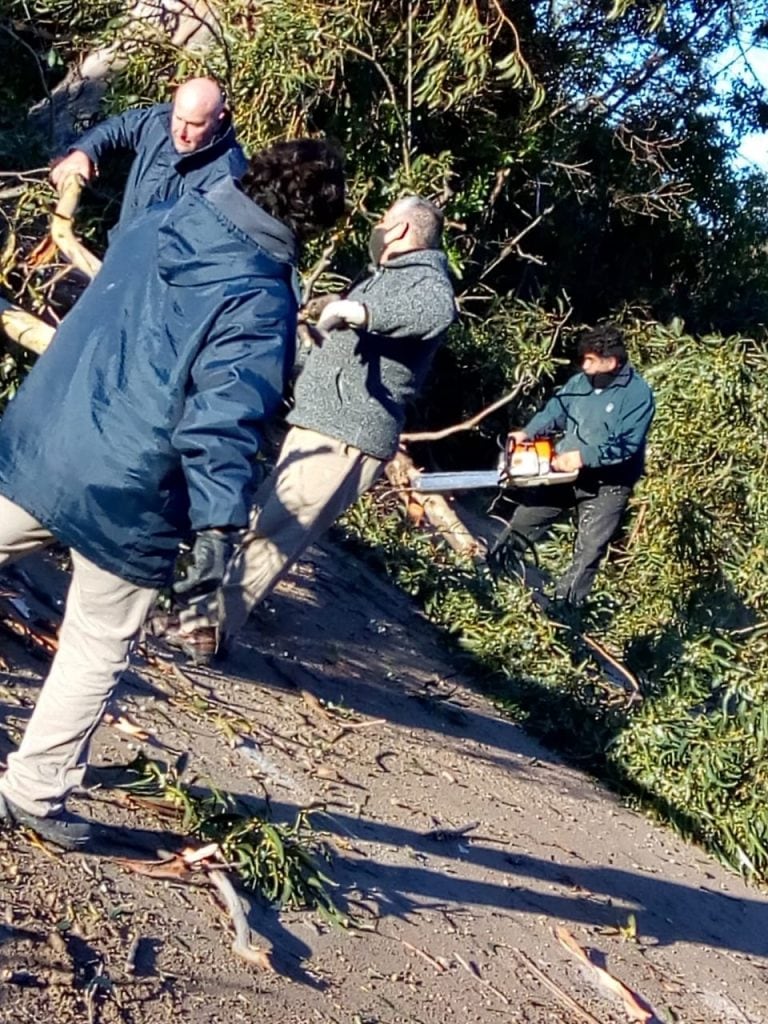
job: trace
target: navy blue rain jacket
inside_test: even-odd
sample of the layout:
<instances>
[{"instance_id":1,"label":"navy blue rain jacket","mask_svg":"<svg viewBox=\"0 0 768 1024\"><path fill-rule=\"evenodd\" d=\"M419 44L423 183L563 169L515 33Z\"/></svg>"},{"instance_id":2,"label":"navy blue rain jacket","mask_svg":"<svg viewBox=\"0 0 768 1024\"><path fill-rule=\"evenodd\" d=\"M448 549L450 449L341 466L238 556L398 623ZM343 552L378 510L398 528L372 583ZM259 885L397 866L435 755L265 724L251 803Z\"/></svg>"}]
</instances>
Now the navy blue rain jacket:
<instances>
[{"instance_id":1,"label":"navy blue rain jacket","mask_svg":"<svg viewBox=\"0 0 768 1024\"><path fill-rule=\"evenodd\" d=\"M138 214L152 205L173 199L192 188L205 189L225 177L240 181L248 165L228 116L222 124L222 128L208 145L192 153L180 154L175 149L170 131L172 104L162 104L143 109L129 110L104 121L83 136L73 148L85 152L97 168L104 155L118 149L132 150L136 154L126 183L119 222L113 232L122 228Z\"/></svg>"},{"instance_id":2,"label":"navy blue rain jacket","mask_svg":"<svg viewBox=\"0 0 768 1024\"><path fill-rule=\"evenodd\" d=\"M564 434L555 447L559 452L580 450L584 466L579 479L632 486L643 473L646 438L655 412L654 398L650 387L629 363L625 363L605 388L595 389L588 375L582 372L575 374L524 428L529 437L560 433Z\"/></svg>"},{"instance_id":3,"label":"navy blue rain jacket","mask_svg":"<svg viewBox=\"0 0 768 1024\"><path fill-rule=\"evenodd\" d=\"M141 586L163 586L170 576L180 540L205 527L243 526L247 523L253 456L258 452L261 422L277 410L293 360L297 302L294 235L227 181L207 193L189 192L169 207L154 207L121 232L108 252L101 270L60 326L49 349L39 359L0 421L0 492L24 508L62 541L102 568Z\"/></svg>"}]
</instances>

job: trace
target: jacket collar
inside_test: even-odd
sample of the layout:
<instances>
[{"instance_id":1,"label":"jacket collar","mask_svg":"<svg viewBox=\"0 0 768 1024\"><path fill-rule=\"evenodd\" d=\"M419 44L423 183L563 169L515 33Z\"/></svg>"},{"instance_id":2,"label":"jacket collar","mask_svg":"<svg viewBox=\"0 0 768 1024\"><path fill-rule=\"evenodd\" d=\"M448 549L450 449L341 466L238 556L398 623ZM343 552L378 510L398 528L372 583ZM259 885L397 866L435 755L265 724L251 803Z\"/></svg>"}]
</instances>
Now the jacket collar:
<instances>
[{"instance_id":1,"label":"jacket collar","mask_svg":"<svg viewBox=\"0 0 768 1024\"><path fill-rule=\"evenodd\" d=\"M610 382L599 388L594 388L587 374L582 371L582 375L588 388L596 392L601 393L614 388L625 387L629 384L634 372L628 359L611 378Z\"/></svg>"},{"instance_id":2,"label":"jacket collar","mask_svg":"<svg viewBox=\"0 0 768 1024\"><path fill-rule=\"evenodd\" d=\"M626 360L613 377L613 379L609 386L610 387L626 386L633 375L633 371L629 360Z\"/></svg>"},{"instance_id":3,"label":"jacket collar","mask_svg":"<svg viewBox=\"0 0 768 1024\"><path fill-rule=\"evenodd\" d=\"M448 274L448 265L446 256L442 249L417 249L407 252L401 253L382 264L369 266L369 272L373 273L410 266L429 266L442 271Z\"/></svg>"}]
</instances>

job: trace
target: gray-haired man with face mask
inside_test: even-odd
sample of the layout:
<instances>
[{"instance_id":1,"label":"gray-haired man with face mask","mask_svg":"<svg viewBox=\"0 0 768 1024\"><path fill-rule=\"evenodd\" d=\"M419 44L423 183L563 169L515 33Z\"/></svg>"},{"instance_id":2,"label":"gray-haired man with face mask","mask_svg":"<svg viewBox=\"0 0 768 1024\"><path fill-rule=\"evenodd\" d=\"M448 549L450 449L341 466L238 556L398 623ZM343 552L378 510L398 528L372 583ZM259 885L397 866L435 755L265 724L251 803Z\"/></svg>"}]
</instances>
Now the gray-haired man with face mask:
<instances>
[{"instance_id":1,"label":"gray-haired man with face mask","mask_svg":"<svg viewBox=\"0 0 768 1024\"><path fill-rule=\"evenodd\" d=\"M217 647L214 620L219 615L218 635L231 636L244 625L252 608L264 599L308 547L380 476L388 460L395 454L405 418L405 406L421 386L435 352L457 313L445 255L440 248L443 216L434 205L418 197L406 197L389 208L372 231L370 242L373 270L342 299L329 302L317 323L323 342L312 349L297 382L294 407L287 419L291 425L273 473L258 490L251 527L232 561L217 600L205 594L205 576L193 566L179 589L193 598L192 604L180 614L180 628L165 637L199 662L208 660Z\"/></svg>"}]
</instances>

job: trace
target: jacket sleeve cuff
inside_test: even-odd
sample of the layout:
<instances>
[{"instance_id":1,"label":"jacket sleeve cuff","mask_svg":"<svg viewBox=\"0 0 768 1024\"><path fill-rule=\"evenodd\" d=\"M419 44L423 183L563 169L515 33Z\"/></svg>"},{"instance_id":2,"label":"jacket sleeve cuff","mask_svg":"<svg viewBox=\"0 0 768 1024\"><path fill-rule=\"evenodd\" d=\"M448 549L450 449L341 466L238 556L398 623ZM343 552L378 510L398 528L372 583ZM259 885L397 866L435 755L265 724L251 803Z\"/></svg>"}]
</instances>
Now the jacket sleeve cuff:
<instances>
[{"instance_id":1,"label":"jacket sleeve cuff","mask_svg":"<svg viewBox=\"0 0 768 1024\"><path fill-rule=\"evenodd\" d=\"M98 165L98 148L86 142L81 142L70 147L67 152L68 155L77 151L84 153L95 167Z\"/></svg>"},{"instance_id":2,"label":"jacket sleeve cuff","mask_svg":"<svg viewBox=\"0 0 768 1024\"><path fill-rule=\"evenodd\" d=\"M599 448L591 445L578 445L577 447L581 454L584 467L589 468L597 468L603 465L609 464L602 458Z\"/></svg>"}]
</instances>

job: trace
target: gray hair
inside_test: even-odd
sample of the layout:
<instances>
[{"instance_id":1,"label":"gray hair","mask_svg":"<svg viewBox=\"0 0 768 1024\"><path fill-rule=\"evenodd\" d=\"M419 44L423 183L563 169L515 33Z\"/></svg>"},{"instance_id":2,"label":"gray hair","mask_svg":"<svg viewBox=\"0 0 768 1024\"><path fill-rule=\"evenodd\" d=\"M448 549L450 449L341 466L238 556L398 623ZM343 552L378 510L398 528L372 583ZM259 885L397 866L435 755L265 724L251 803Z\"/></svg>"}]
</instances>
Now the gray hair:
<instances>
[{"instance_id":1,"label":"gray hair","mask_svg":"<svg viewBox=\"0 0 768 1024\"><path fill-rule=\"evenodd\" d=\"M398 200L393 206L396 211L406 213L408 221L417 240L425 248L437 249L441 246L444 218L443 211L429 201L419 196L411 195Z\"/></svg>"}]
</instances>

